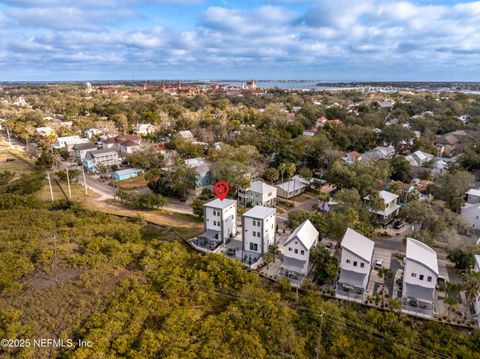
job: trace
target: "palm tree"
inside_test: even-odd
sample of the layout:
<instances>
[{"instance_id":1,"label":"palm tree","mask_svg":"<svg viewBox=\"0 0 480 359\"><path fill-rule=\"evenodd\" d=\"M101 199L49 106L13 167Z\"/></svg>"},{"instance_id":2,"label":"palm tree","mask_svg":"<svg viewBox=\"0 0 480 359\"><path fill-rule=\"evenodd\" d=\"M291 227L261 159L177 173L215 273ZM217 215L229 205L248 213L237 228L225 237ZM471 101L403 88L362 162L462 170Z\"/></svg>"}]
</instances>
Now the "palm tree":
<instances>
[{"instance_id":1,"label":"palm tree","mask_svg":"<svg viewBox=\"0 0 480 359\"><path fill-rule=\"evenodd\" d=\"M445 286L446 297L444 301L444 303L448 305L447 314L449 321L450 319L450 315L451 311L455 306L459 304L458 300L454 296L459 292L461 288L461 284L456 284L449 282L447 282Z\"/></svg>"},{"instance_id":2,"label":"palm tree","mask_svg":"<svg viewBox=\"0 0 480 359\"><path fill-rule=\"evenodd\" d=\"M287 171L287 164L283 162L279 165L278 170L279 171L282 178L282 184L284 181L284 175Z\"/></svg>"},{"instance_id":3,"label":"palm tree","mask_svg":"<svg viewBox=\"0 0 480 359\"><path fill-rule=\"evenodd\" d=\"M286 174L287 172L289 182L288 183L288 191L290 194L290 184L291 178L295 173L296 169L296 165L293 163L290 163L286 164Z\"/></svg>"},{"instance_id":4,"label":"palm tree","mask_svg":"<svg viewBox=\"0 0 480 359\"><path fill-rule=\"evenodd\" d=\"M272 262L275 262L276 258L280 253L280 251L277 245L270 245L268 248L267 252L264 253L263 258L264 261L267 265L267 269L269 268L269 264Z\"/></svg>"},{"instance_id":5,"label":"palm tree","mask_svg":"<svg viewBox=\"0 0 480 359\"><path fill-rule=\"evenodd\" d=\"M385 288L385 283L393 277L393 272L388 268L383 268L383 267L378 270L378 276L383 279L382 288L382 306L384 306Z\"/></svg>"},{"instance_id":6,"label":"palm tree","mask_svg":"<svg viewBox=\"0 0 480 359\"><path fill-rule=\"evenodd\" d=\"M463 283L462 288L465 292L466 299L468 306L464 309L466 310L465 315L468 315L469 309L474 303L480 292L480 272L467 271L462 273Z\"/></svg>"}]
</instances>

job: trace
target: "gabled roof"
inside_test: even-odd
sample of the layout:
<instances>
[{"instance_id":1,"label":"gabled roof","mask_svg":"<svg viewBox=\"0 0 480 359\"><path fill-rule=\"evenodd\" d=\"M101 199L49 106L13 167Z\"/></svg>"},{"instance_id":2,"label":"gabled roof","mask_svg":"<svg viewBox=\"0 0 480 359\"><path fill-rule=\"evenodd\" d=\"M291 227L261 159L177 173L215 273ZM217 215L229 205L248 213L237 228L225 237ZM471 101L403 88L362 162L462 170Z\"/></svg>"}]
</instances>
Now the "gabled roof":
<instances>
[{"instance_id":1,"label":"gabled roof","mask_svg":"<svg viewBox=\"0 0 480 359\"><path fill-rule=\"evenodd\" d=\"M435 251L425 244L419 241L412 238L407 238L406 247L406 260L412 260L430 269L436 274L438 275L438 268L437 255Z\"/></svg>"},{"instance_id":2,"label":"gabled roof","mask_svg":"<svg viewBox=\"0 0 480 359\"><path fill-rule=\"evenodd\" d=\"M299 240L307 250L311 250L310 249L318 238L319 233L310 221L308 219L295 229L290 235L285 243L285 245L287 244L295 238Z\"/></svg>"},{"instance_id":3,"label":"gabled roof","mask_svg":"<svg viewBox=\"0 0 480 359\"><path fill-rule=\"evenodd\" d=\"M292 180L278 184L276 187L285 191L286 192L290 192L306 187L306 184L303 183L297 180L292 179Z\"/></svg>"},{"instance_id":4,"label":"gabled roof","mask_svg":"<svg viewBox=\"0 0 480 359\"><path fill-rule=\"evenodd\" d=\"M370 263L373 255L374 245L373 241L350 228L347 228L341 243L341 247L357 255L366 261Z\"/></svg>"},{"instance_id":5,"label":"gabled roof","mask_svg":"<svg viewBox=\"0 0 480 359\"><path fill-rule=\"evenodd\" d=\"M475 255L474 258L475 256L475 261L478 268L480 268L480 255Z\"/></svg>"},{"instance_id":6,"label":"gabled roof","mask_svg":"<svg viewBox=\"0 0 480 359\"><path fill-rule=\"evenodd\" d=\"M88 143L79 143L74 145L73 148L75 150L85 150L97 148L96 145L90 142Z\"/></svg>"},{"instance_id":7,"label":"gabled roof","mask_svg":"<svg viewBox=\"0 0 480 359\"><path fill-rule=\"evenodd\" d=\"M397 199L399 196L395 194L388 191L383 190L379 192L380 199L381 197L386 205L387 204Z\"/></svg>"},{"instance_id":8,"label":"gabled roof","mask_svg":"<svg viewBox=\"0 0 480 359\"><path fill-rule=\"evenodd\" d=\"M254 192L264 194L262 193L267 193L272 191L276 191L276 188L261 181L255 181L251 183L249 190Z\"/></svg>"},{"instance_id":9,"label":"gabled roof","mask_svg":"<svg viewBox=\"0 0 480 359\"><path fill-rule=\"evenodd\" d=\"M217 198L216 199L204 204L205 207L210 207L220 209L224 209L228 207L233 204L236 204L236 201L231 199L224 199L223 201Z\"/></svg>"},{"instance_id":10,"label":"gabled roof","mask_svg":"<svg viewBox=\"0 0 480 359\"><path fill-rule=\"evenodd\" d=\"M104 148L106 149L101 149L88 152L94 157L97 155L99 155L109 153L115 153L119 154L118 153L115 149Z\"/></svg>"},{"instance_id":11,"label":"gabled roof","mask_svg":"<svg viewBox=\"0 0 480 359\"><path fill-rule=\"evenodd\" d=\"M274 208L260 206L256 206L251 209L243 214L242 216L249 217L253 218L264 219L273 214L276 212L276 209Z\"/></svg>"},{"instance_id":12,"label":"gabled roof","mask_svg":"<svg viewBox=\"0 0 480 359\"><path fill-rule=\"evenodd\" d=\"M480 197L480 189L471 189L467 191L466 194L469 195L473 196Z\"/></svg>"}]
</instances>

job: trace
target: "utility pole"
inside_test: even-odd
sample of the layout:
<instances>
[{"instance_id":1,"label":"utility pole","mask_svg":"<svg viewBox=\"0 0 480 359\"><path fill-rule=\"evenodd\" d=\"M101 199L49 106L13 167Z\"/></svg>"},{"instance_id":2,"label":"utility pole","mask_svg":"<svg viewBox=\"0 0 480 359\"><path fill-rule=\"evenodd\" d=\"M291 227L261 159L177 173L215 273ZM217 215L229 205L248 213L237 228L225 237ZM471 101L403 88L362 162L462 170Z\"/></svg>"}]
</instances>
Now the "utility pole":
<instances>
[{"instance_id":1,"label":"utility pole","mask_svg":"<svg viewBox=\"0 0 480 359\"><path fill-rule=\"evenodd\" d=\"M50 193L52 203L53 201L54 203L54 198L53 193L51 181L50 174L51 173L47 172L47 176L48 180Z\"/></svg>"},{"instance_id":2,"label":"utility pole","mask_svg":"<svg viewBox=\"0 0 480 359\"><path fill-rule=\"evenodd\" d=\"M7 126L5 126L7 131L7 135L9 144L9 147L12 148L11 138L10 136L10 132Z\"/></svg>"},{"instance_id":3,"label":"utility pole","mask_svg":"<svg viewBox=\"0 0 480 359\"><path fill-rule=\"evenodd\" d=\"M322 336L323 318L323 317L325 313L322 311L320 315L320 322L319 331L316 348L316 359L319 359L320 355L320 349Z\"/></svg>"},{"instance_id":4,"label":"utility pole","mask_svg":"<svg viewBox=\"0 0 480 359\"><path fill-rule=\"evenodd\" d=\"M54 252L53 265L53 269L55 277L55 281L58 285L58 280L56 266L56 254L57 250L56 249L56 245L57 235L55 234L53 235L54 247Z\"/></svg>"},{"instance_id":5,"label":"utility pole","mask_svg":"<svg viewBox=\"0 0 480 359\"><path fill-rule=\"evenodd\" d=\"M72 198L71 189L69 176L69 172L68 168L66 168L67 182L68 187L69 199L71 199Z\"/></svg>"},{"instance_id":6,"label":"utility pole","mask_svg":"<svg viewBox=\"0 0 480 359\"><path fill-rule=\"evenodd\" d=\"M85 191L85 195L88 195L87 185L86 181L86 177L85 172L83 164L81 167L82 167L83 178Z\"/></svg>"}]
</instances>

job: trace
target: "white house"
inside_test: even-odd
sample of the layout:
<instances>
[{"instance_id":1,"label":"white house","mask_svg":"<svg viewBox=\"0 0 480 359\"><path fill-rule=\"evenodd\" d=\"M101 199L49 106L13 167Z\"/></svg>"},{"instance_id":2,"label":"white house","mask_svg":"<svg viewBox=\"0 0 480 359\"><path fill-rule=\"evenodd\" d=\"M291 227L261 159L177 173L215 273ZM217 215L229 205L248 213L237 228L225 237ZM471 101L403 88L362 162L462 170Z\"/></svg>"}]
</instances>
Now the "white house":
<instances>
[{"instance_id":1,"label":"white house","mask_svg":"<svg viewBox=\"0 0 480 359\"><path fill-rule=\"evenodd\" d=\"M243 254L243 260L246 262L251 264L257 261L261 256L267 252L270 246L276 244L276 209L268 207L256 206L251 209L242 215L242 232Z\"/></svg>"},{"instance_id":2,"label":"white house","mask_svg":"<svg viewBox=\"0 0 480 359\"><path fill-rule=\"evenodd\" d=\"M156 126L155 126L151 124L137 124L133 132L139 135L145 136L153 133L157 130Z\"/></svg>"},{"instance_id":3,"label":"white house","mask_svg":"<svg viewBox=\"0 0 480 359\"><path fill-rule=\"evenodd\" d=\"M185 131L180 131L178 132L179 136L186 140L190 141L194 141L194 137L191 131L187 130Z\"/></svg>"},{"instance_id":4,"label":"white house","mask_svg":"<svg viewBox=\"0 0 480 359\"><path fill-rule=\"evenodd\" d=\"M370 195L364 197L364 202L368 209L371 213L375 213L380 221L384 224L389 223L398 213L401 206L398 204L398 200L399 196L395 194L388 191L382 190L378 194L382 202L383 202L381 208L372 208L371 205Z\"/></svg>"},{"instance_id":5,"label":"white house","mask_svg":"<svg viewBox=\"0 0 480 359\"><path fill-rule=\"evenodd\" d=\"M304 192L307 188L308 184L307 180L299 176L295 176L290 179L291 180L276 185L277 191L277 196L288 199L298 195Z\"/></svg>"},{"instance_id":6,"label":"white house","mask_svg":"<svg viewBox=\"0 0 480 359\"><path fill-rule=\"evenodd\" d=\"M423 317L432 317L434 313L434 304L435 288L437 283L438 271L437 255L435 251L425 244L417 240L407 237L405 263L403 278L402 303L402 312Z\"/></svg>"},{"instance_id":7,"label":"white house","mask_svg":"<svg viewBox=\"0 0 480 359\"><path fill-rule=\"evenodd\" d=\"M277 188L269 185L261 181L253 181L248 189L240 189L238 193L238 197L240 202L245 205L249 204L253 206L259 205L264 206L270 206L275 205L276 201L277 193Z\"/></svg>"},{"instance_id":8,"label":"white house","mask_svg":"<svg viewBox=\"0 0 480 359\"><path fill-rule=\"evenodd\" d=\"M77 161L81 163L85 158L86 154L90 151L97 149L96 145L90 142L86 143L82 143L74 145L73 148L75 155L76 162Z\"/></svg>"},{"instance_id":9,"label":"white house","mask_svg":"<svg viewBox=\"0 0 480 359\"><path fill-rule=\"evenodd\" d=\"M283 261L281 267L285 271L298 273L304 276L308 274L309 269L309 258L311 250L318 242L319 233L310 221L306 220L292 232L284 244Z\"/></svg>"},{"instance_id":10,"label":"white house","mask_svg":"<svg viewBox=\"0 0 480 359\"><path fill-rule=\"evenodd\" d=\"M103 133L103 131L99 129L95 128L91 128L84 131L84 136L88 139L90 140L91 138L102 135Z\"/></svg>"},{"instance_id":11,"label":"white house","mask_svg":"<svg viewBox=\"0 0 480 359\"><path fill-rule=\"evenodd\" d=\"M418 150L408 156L406 156L406 158L412 166L421 167L423 166L430 161L433 160L434 156L428 153Z\"/></svg>"},{"instance_id":12,"label":"white house","mask_svg":"<svg viewBox=\"0 0 480 359\"><path fill-rule=\"evenodd\" d=\"M359 302L363 302L368 284L369 277L371 269L372 259L374 247L374 242L350 228L347 228L341 243L342 252L340 266L341 272L336 285L335 293L336 297Z\"/></svg>"},{"instance_id":13,"label":"white house","mask_svg":"<svg viewBox=\"0 0 480 359\"><path fill-rule=\"evenodd\" d=\"M479 320L480 320L480 293L479 293L474 304L475 312ZM480 255L475 255L475 260L474 271L476 272L480 272Z\"/></svg>"},{"instance_id":14,"label":"white house","mask_svg":"<svg viewBox=\"0 0 480 359\"><path fill-rule=\"evenodd\" d=\"M89 143L89 140L85 138L80 138L80 137L76 135L77 136L71 136L59 137L58 136L56 144L52 144L52 148L57 149L62 149L64 148L68 150L68 151L72 150L75 145Z\"/></svg>"},{"instance_id":15,"label":"white house","mask_svg":"<svg viewBox=\"0 0 480 359\"><path fill-rule=\"evenodd\" d=\"M46 126L48 127L40 127L36 128L36 130L37 134L41 137L45 137L51 135L51 134L55 134L55 132L53 128Z\"/></svg>"},{"instance_id":16,"label":"white house","mask_svg":"<svg viewBox=\"0 0 480 359\"><path fill-rule=\"evenodd\" d=\"M383 160L391 158L395 155L395 149L391 146L386 147L384 146L378 146L373 149L369 150L362 154L361 159L364 162L374 161L379 160Z\"/></svg>"},{"instance_id":17,"label":"white house","mask_svg":"<svg viewBox=\"0 0 480 359\"><path fill-rule=\"evenodd\" d=\"M466 192L467 198L465 205L461 208L461 217L475 229L480 229L480 189L471 189Z\"/></svg>"},{"instance_id":18,"label":"white house","mask_svg":"<svg viewBox=\"0 0 480 359\"><path fill-rule=\"evenodd\" d=\"M215 250L220 245L229 242L237 233L236 215L237 209L237 204L235 200L227 199L222 200L216 199L203 205L204 213L204 228L205 232L197 237L196 244L208 250Z\"/></svg>"}]
</instances>

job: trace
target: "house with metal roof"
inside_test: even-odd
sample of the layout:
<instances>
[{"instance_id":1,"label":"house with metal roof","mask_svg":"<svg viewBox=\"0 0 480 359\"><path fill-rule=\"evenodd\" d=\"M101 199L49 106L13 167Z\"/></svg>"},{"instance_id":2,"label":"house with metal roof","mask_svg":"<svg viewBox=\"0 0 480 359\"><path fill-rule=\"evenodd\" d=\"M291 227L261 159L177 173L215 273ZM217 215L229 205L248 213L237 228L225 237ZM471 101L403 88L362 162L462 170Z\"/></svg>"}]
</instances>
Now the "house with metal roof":
<instances>
[{"instance_id":1,"label":"house with metal roof","mask_svg":"<svg viewBox=\"0 0 480 359\"><path fill-rule=\"evenodd\" d=\"M276 244L276 209L274 208L260 206L256 206L251 209L242 215L242 230L243 262L252 264L257 261L268 251L269 247Z\"/></svg>"},{"instance_id":2,"label":"house with metal roof","mask_svg":"<svg viewBox=\"0 0 480 359\"><path fill-rule=\"evenodd\" d=\"M129 169L124 169L112 172L112 178L116 181L120 181L136 177L140 175L144 172L144 170L139 168L127 168Z\"/></svg>"},{"instance_id":3,"label":"house with metal roof","mask_svg":"<svg viewBox=\"0 0 480 359\"><path fill-rule=\"evenodd\" d=\"M434 316L435 302L435 289L439 272L436 252L424 243L412 238L407 238L406 246L405 267L404 266L402 297L402 312L418 316L430 318Z\"/></svg>"},{"instance_id":4,"label":"house with metal roof","mask_svg":"<svg viewBox=\"0 0 480 359\"><path fill-rule=\"evenodd\" d=\"M373 241L350 228L347 228L341 243L342 252L340 266L341 271L335 287L335 297L358 302L364 301L371 269L374 246Z\"/></svg>"},{"instance_id":5,"label":"house with metal roof","mask_svg":"<svg viewBox=\"0 0 480 359\"><path fill-rule=\"evenodd\" d=\"M276 185L277 191L277 196L288 199L301 194L304 193L308 186L308 181L300 176L293 176L291 180Z\"/></svg>"},{"instance_id":6,"label":"house with metal roof","mask_svg":"<svg viewBox=\"0 0 480 359\"><path fill-rule=\"evenodd\" d=\"M255 206L259 205L264 206L272 206L276 204L277 192L277 188L267 184L261 181L253 181L248 188L239 190L238 195L239 202L244 205L248 205Z\"/></svg>"},{"instance_id":7,"label":"house with metal roof","mask_svg":"<svg viewBox=\"0 0 480 359\"><path fill-rule=\"evenodd\" d=\"M77 162L82 163L85 158L86 154L90 151L97 149L96 145L90 142L86 142L88 143L82 143L76 144L73 146L73 150L75 155L75 158Z\"/></svg>"},{"instance_id":8,"label":"house with metal roof","mask_svg":"<svg viewBox=\"0 0 480 359\"><path fill-rule=\"evenodd\" d=\"M202 189L209 186L213 185L213 175L210 168L210 163L203 158L199 157L195 157L197 158L193 158L185 160L186 167L192 168L195 172L196 178L196 188L197 192Z\"/></svg>"},{"instance_id":9,"label":"house with metal roof","mask_svg":"<svg viewBox=\"0 0 480 359\"><path fill-rule=\"evenodd\" d=\"M311 249L317 245L319 236L319 233L310 221L307 219L290 234L284 245L283 258L281 267L281 271L292 272L297 273L303 276L307 275L310 269L309 262L310 253Z\"/></svg>"},{"instance_id":10,"label":"house with metal roof","mask_svg":"<svg viewBox=\"0 0 480 359\"><path fill-rule=\"evenodd\" d=\"M466 202L461 210L461 217L475 229L480 229L480 189L470 189L465 193L466 197Z\"/></svg>"},{"instance_id":11,"label":"house with metal roof","mask_svg":"<svg viewBox=\"0 0 480 359\"><path fill-rule=\"evenodd\" d=\"M373 204L370 195L364 196L364 203L367 207L370 212L376 215L378 219L381 223L385 225L392 221L394 217L398 215L399 210L401 206L398 202L399 196L393 193L388 191L383 190L378 192L378 195L380 199L380 203Z\"/></svg>"}]
</instances>

